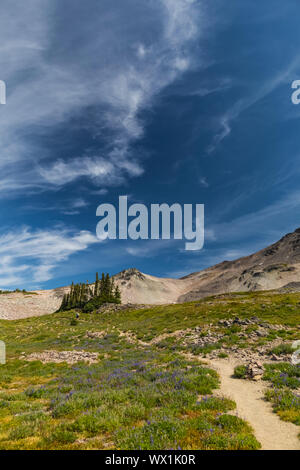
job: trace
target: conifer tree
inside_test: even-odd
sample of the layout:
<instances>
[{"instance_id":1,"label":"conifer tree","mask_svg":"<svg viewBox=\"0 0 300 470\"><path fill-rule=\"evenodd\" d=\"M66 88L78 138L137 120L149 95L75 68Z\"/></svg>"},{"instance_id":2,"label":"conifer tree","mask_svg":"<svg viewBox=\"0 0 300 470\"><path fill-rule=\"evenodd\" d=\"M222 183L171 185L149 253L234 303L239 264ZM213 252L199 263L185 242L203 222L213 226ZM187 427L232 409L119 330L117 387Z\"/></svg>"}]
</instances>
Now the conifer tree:
<instances>
[{"instance_id":1,"label":"conifer tree","mask_svg":"<svg viewBox=\"0 0 300 470\"><path fill-rule=\"evenodd\" d=\"M100 286L99 295L101 298L104 294L105 288L105 275L106 274L102 273L101 281Z\"/></svg>"},{"instance_id":2,"label":"conifer tree","mask_svg":"<svg viewBox=\"0 0 300 470\"><path fill-rule=\"evenodd\" d=\"M106 301L108 301L110 297L110 279L109 274L106 274L105 278L104 291L104 299L105 297Z\"/></svg>"},{"instance_id":3,"label":"conifer tree","mask_svg":"<svg viewBox=\"0 0 300 470\"><path fill-rule=\"evenodd\" d=\"M120 286L116 286L114 293L114 297L117 304L118 302L120 305L121 301L121 293L119 287Z\"/></svg>"},{"instance_id":4,"label":"conifer tree","mask_svg":"<svg viewBox=\"0 0 300 470\"><path fill-rule=\"evenodd\" d=\"M99 289L100 291L99 286L100 288L99 282L100 284L99 278L98 271L96 274L95 288L94 291L94 296L96 296L96 298L99 294Z\"/></svg>"},{"instance_id":5,"label":"conifer tree","mask_svg":"<svg viewBox=\"0 0 300 470\"><path fill-rule=\"evenodd\" d=\"M67 298L67 294L64 294L61 307L62 310L66 309L67 305L68 307Z\"/></svg>"}]
</instances>

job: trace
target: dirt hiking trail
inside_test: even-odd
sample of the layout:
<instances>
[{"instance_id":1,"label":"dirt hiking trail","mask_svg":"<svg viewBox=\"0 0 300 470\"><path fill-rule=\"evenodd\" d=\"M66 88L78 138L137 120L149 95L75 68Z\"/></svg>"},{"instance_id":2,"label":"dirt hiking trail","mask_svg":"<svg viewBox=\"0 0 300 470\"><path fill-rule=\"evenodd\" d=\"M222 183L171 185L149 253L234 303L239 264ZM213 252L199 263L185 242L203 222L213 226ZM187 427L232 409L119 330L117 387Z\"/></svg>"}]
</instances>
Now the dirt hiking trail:
<instances>
[{"instance_id":1,"label":"dirt hiking trail","mask_svg":"<svg viewBox=\"0 0 300 470\"><path fill-rule=\"evenodd\" d=\"M246 420L253 428L257 439L261 444L263 450L300 450L300 442L298 435L300 431L299 427L291 423L282 421L272 410L271 406L268 402L264 401L264 393L266 386L262 381L254 382L247 380L232 378L234 368L237 364L232 361L224 360L210 360L205 362L219 373L221 381L221 386L219 392L220 395L224 395L234 400L237 406L236 410L239 417Z\"/></svg>"}]
</instances>

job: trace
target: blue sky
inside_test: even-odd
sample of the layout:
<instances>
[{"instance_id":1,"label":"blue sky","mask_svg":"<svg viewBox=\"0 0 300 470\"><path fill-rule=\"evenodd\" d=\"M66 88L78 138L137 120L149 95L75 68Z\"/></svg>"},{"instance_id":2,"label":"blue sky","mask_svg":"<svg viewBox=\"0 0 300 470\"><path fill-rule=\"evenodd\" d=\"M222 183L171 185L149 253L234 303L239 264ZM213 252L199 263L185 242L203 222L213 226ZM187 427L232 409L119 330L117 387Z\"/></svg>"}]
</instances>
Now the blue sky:
<instances>
[{"instance_id":1,"label":"blue sky","mask_svg":"<svg viewBox=\"0 0 300 470\"><path fill-rule=\"evenodd\" d=\"M300 107L291 104L291 82L300 78L299 25L300 4L297 0L279 1L223 0L88 0L2 0L0 8L0 78L7 84L7 105L0 105L0 190L1 194L0 259L0 288L49 288L75 281L92 279L96 270L114 273L131 266L158 276L181 276L224 260L250 254L300 226L299 147ZM96 237L96 207L103 202L117 203L119 195L127 195L132 203L205 203L205 247L199 252L188 252L181 241L99 241Z\"/></svg>"}]
</instances>

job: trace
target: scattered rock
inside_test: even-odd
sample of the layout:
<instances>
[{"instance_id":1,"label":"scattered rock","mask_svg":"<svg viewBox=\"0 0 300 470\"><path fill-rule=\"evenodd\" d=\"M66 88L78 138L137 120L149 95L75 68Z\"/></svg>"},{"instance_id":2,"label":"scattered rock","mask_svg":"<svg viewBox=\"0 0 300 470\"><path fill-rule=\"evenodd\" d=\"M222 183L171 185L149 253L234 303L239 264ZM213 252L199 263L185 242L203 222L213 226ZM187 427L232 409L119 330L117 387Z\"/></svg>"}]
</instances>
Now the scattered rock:
<instances>
[{"instance_id":1,"label":"scattered rock","mask_svg":"<svg viewBox=\"0 0 300 470\"><path fill-rule=\"evenodd\" d=\"M256 316L252 316L250 320L255 323L259 322L259 318Z\"/></svg>"},{"instance_id":2,"label":"scattered rock","mask_svg":"<svg viewBox=\"0 0 300 470\"><path fill-rule=\"evenodd\" d=\"M271 360L275 361L279 361L282 359L280 357L274 354L272 354L271 359Z\"/></svg>"},{"instance_id":3,"label":"scattered rock","mask_svg":"<svg viewBox=\"0 0 300 470\"><path fill-rule=\"evenodd\" d=\"M260 329L256 331L256 335L260 337L264 337L267 336L268 333L264 330L262 329Z\"/></svg>"},{"instance_id":4,"label":"scattered rock","mask_svg":"<svg viewBox=\"0 0 300 470\"><path fill-rule=\"evenodd\" d=\"M133 304L128 303L126 304L120 304L104 303L97 311L97 313L108 313L121 311L132 310L139 310L148 308L152 307L154 307L149 305Z\"/></svg>"},{"instance_id":5,"label":"scattered rock","mask_svg":"<svg viewBox=\"0 0 300 470\"><path fill-rule=\"evenodd\" d=\"M90 332L92 331L87 331L86 336L87 337L92 339L96 338L100 339L104 337L107 333L104 331L98 331Z\"/></svg>"},{"instance_id":6,"label":"scattered rock","mask_svg":"<svg viewBox=\"0 0 300 470\"><path fill-rule=\"evenodd\" d=\"M270 325L268 323L264 322L260 323L260 325L261 327L269 329L270 327Z\"/></svg>"},{"instance_id":7,"label":"scattered rock","mask_svg":"<svg viewBox=\"0 0 300 470\"><path fill-rule=\"evenodd\" d=\"M43 363L63 363L74 364L81 361L86 362L90 364L98 362L98 353L87 352L83 351L66 351L44 350L46 351L33 353L28 356L24 355L20 357L21 360L25 360L31 362L36 361L40 361Z\"/></svg>"},{"instance_id":8,"label":"scattered rock","mask_svg":"<svg viewBox=\"0 0 300 470\"><path fill-rule=\"evenodd\" d=\"M231 326L231 322L227 320L221 320L217 323L221 326L223 326L227 327Z\"/></svg>"}]
</instances>

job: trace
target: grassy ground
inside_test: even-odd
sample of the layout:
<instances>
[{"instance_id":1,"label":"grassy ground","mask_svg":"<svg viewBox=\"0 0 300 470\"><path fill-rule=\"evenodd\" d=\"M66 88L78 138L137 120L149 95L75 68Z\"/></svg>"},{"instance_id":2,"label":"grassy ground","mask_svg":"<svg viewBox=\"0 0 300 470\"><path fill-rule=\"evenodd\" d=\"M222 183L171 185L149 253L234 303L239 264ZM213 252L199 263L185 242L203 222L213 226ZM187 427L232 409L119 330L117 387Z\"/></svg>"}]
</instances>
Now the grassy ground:
<instances>
[{"instance_id":1,"label":"grassy ground","mask_svg":"<svg viewBox=\"0 0 300 470\"><path fill-rule=\"evenodd\" d=\"M272 386L271 390L267 390L266 395L266 399L272 403L274 411L279 415L281 419L292 422L295 424L300 426L300 365L294 365L287 363L278 363L280 364L266 365L266 371L264 375L264 380L271 382Z\"/></svg>"},{"instance_id":2,"label":"grassy ground","mask_svg":"<svg viewBox=\"0 0 300 470\"><path fill-rule=\"evenodd\" d=\"M0 367L0 449L179 449L255 449L259 447L250 427L239 418L227 413L236 407L230 400L214 397L214 391L218 386L218 377L214 371L182 356L181 351L185 348L180 339L169 337L143 347L118 333L132 334L142 342L149 342L159 335L172 333L178 330L203 326L236 316L244 318L254 315L267 322L291 326L291 333L282 332L282 336L296 337L296 326L300 324L300 294L276 295L255 293L221 296L187 304L156 307L144 310L104 314L82 314L77 325L70 325L75 313L61 313L19 321L0 321L0 339L7 343L7 364ZM46 350L64 351L68 350L98 352L100 362L90 365L81 362L75 365L20 361L20 356ZM87 337L87 332L104 331L101 338ZM236 334L230 331L228 336Z\"/></svg>"}]
</instances>

